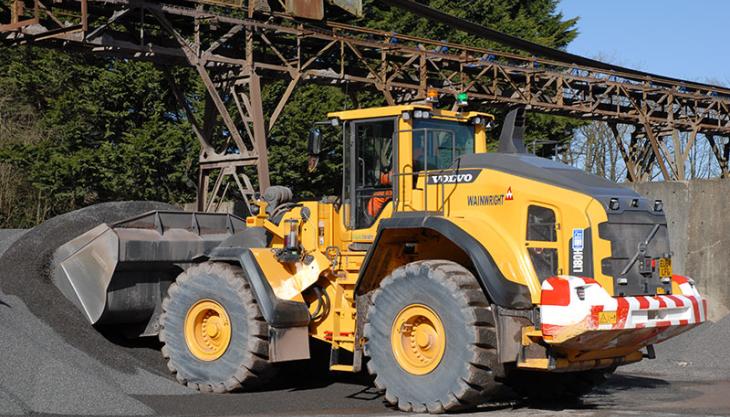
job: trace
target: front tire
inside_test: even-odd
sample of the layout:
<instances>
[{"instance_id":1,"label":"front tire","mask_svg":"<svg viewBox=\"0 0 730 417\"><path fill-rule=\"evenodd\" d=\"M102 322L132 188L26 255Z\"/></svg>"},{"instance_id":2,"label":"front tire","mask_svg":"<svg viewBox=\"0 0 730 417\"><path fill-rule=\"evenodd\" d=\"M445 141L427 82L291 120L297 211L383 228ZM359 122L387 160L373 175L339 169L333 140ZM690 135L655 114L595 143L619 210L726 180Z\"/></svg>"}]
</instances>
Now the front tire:
<instances>
[{"instance_id":1,"label":"front tire","mask_svg":"<svg viewBox=\"0 0 730 417\"><path fill-rule=\"evenodd\" d=\"M439 413L473 407L483 402L487 394L497 387L491 368L496 361L496 334L493 314L489 304L474 276L463 267L452 261L416 261L393 271L373 294L364 329L365 352L370 358L368 369L375 378L375 386L385 391L385 400L404 411Z\"/></svg>"},{"instance_id":2,"label":"front tire","mask_svg":"<svg viewBox=\"0 0 730 417\"><path fill-rule=\"evenodd\" d=\"M164 344L162 354L168 361L168 367L180 383L201 391L222 393L245 388L251 388L265 382L273 368L268 359L268 328L241 268L223 263L206 262L192 267L181 274L169 288L167 296L163 301L159 337Z\"/></svg>"}]
</instances>

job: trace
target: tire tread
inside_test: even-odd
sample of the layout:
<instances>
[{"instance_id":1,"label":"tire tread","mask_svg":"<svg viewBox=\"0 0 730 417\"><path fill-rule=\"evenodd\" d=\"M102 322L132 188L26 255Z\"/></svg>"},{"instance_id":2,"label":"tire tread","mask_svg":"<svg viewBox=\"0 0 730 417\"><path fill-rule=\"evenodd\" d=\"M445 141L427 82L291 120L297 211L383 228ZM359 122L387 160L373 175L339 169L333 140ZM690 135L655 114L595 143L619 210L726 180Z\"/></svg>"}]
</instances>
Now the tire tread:
<instances>
[{"instance_id":1,"label":"tire tread","mask_svg":"<svg viewBox=\"0 0 730 417\"><path fill-rule=\"evenodd\" d=\"M180 383L194 389L204 392L222 393L257 387L268 381L273 371L273 366L268 357L269 347L268 328L245 276L241 268L223 263L205 262L191 267L179 275L174 283L169 286L167 294L162 303L162 313L160 317L160 326L159 339L163 344L161 349L163 357L167 360L167 367ZM170 345L166 332L165 324L172 298L183 295L184 290L183 285L190 284L198 273L214 274L224 279L230 288L234 289L246 307L247 312L248 338L247 349L249 353L232 376L223 381L212 384L190 382L181 367L175 364L173 352L176 347Z\"/></svg>"},{"instance_id":2,"label":"tire tread","mask_svg":"<svg viewBox=\"0 0 730 417\"><path fill-rule=\"evenodd\" d=\"M493 363L497 356L496 347L496 332L493 314L489 303L474 275L461 265L447 260L425 260L410 263L395 270L382 281L371 297L363 333L368 341L373 329L369 317L378 314L378 300L396 280L407 279L408 273L417 274L424 269L428 270L427 276L431 279L436 280L462 305L462 312L467 319L467 323L475 328L475 339L468 344L467 371L450 391L444 401L435 398L431 402L416 403L399 398L389 391L388 383L381 374L377 364L371 359L367 365L368 371L374 376L375 386L385 392L385 400L402 411L428 412L434 414L472 408L485 401L486 397L500 384L495 379L488 364ZM366 355L369 348L366 344Z\"/></svg>"}]
</instances>

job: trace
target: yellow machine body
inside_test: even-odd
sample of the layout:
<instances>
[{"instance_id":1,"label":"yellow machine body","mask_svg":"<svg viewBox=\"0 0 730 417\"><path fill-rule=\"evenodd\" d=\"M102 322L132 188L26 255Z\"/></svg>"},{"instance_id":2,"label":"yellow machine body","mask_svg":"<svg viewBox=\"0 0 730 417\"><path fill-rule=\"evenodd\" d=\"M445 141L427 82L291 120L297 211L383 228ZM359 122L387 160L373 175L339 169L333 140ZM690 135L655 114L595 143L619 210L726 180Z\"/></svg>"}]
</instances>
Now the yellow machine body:
<instances>
[{"instance_id":1,"label":"yellow machine body","mask_svg":"<svg viewBox=\"0 0 730 417\"><path fill-rule=\"evenodd\" d=\"M283 266L268 249L256 249L258 263L275 292L280 298L306 302L313 313L318 302L306 288L315 283L327 293L331 306L327 314L309 323L310 336L332 345L332 350L354 351L364 343L359 336L356 298L377 287L380 281L398 267L421 259L448 259L474 270L474 262L458 243L438 231L410 228L379 231L380 222L394 217L439 218L464 232L488 253L503 279L525 289L533 309L539 308L545 276L540 276L531 254L553 254L551 276L569 275L575 258L568 252L575 230L596 230L609 220L606 206L592 195L541 180L486 167L478 169L438 167L434 170L414 168L414 144L418 139L417 122L427 117L430 122L447 121L473 133L473 145L468 154L487 153L487 128L493 119L491 115L473 112L463 113L435 109L427 105L406 105L332 113L328 116L337 125L345 125L345 160L351 159L357 167L351 171L365 170L365 162L346 153L357 145L359 130L368 130L367 121L393 123L391 164L389 173L391 189L382 208L371 222L361 226L352 210L363 210L366 204L355 207L358 200L348 182L348 167L345 163L345 191L340 204L331 202L302 202L288 212L275 225L267 216L264 204L259 215L247 218L247 226L264 228L273 235L271 248L283 248L289 222L296 222L303 253L313 255L316 261L303 271L303 266ZM573 370L641 360L642 340L628 341L618 348L609 348L611 338L602 336L607 346L597 345L587 350L574 342L586 329L579 328L565 340L547 340L536 325L518 321L521 344L503 349L510 352L553 343L554 352L560 352L561 360L550 362L544 351L536 356L520 355L519 366L539 370ZM591 266L591 276L610 297L616 295L614 277L602 273L601 263L612 256L612 243L595 232L586 234L591 251L581 262ZM529 231L530 210L549 210L553 217L547 226L551 239L536 238ZM681 294L678 282L672 282L666 292ZM331 363L333 370L353 370L353 366ZM453 176L458 174L471 175L465 182ZM363 269L368 255L372 261ZM429 132L422 132L420 137L428 137Z\"/></svg>"},{"instance_id":2,"label":"yellow machine body","mask_svg":"<svg viewBox=\"0 0 730 417\"><path fill-rule=\"evenodd\" d=\"M705 322L707 306L690 278L673 274L666 218L661 201L650 201L627 188L560 163L523 152L524 117L517 108L506 115L497 152L488 152L487 137L494 119L490 114L441 110L425 103L331 113L328 122L342 141L342 195L314 201L297 201L287 187L271 187L258 199L246 219L224 214L153 211L113 224L101 224L59 247L53 257L53 282L92 324L125 326L128 333L161 338L169 367L187 384L203 391L223 392L249 387L278 362L309 359L312 338L330 348L329 370L358 372L368 355L370 372L386 391L386 399L404 409L443 411L460 407L465 400L477 404L481 390L502 382L519 389L544 376L577 388L586 370L595 378L622 365L653 356L653 345ZM321 131L312 130L309 138L310 168L315 168L321 153ZM401 405L395 392L411 399Z\"/></svg>"}]
</instances>

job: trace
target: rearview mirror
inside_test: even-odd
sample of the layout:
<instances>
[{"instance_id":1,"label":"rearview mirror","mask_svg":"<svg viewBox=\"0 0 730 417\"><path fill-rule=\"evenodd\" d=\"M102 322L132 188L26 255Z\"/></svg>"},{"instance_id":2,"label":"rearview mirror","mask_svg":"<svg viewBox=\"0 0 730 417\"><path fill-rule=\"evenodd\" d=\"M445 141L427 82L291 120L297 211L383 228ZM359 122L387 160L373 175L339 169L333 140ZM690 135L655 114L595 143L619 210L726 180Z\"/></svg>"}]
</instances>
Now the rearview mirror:
<instances>
[{"instance_id":1,"label":"rearview mirror","mask_svg":"<svg viewBox=\"0 0 730 417\"><path fill-rule=\"evenodd\" d=\"M308 144L308 154L311 156L319 156L321 149L322 134L320 128L314 127L309 131Z\"/></svg>"},{"instance_id":2,"label":"rearview mirror","mask_svg":"<svg viewBox=\"0 0 730 417\"><path fill-rule=\"evenodd\" d=\"M308 144L308 169L310 173L315 171L319 161L319 156L321 152L321 146L322 136L321 131L318 127L314 127L309 131Z\"/></svg>"}]
</instances>

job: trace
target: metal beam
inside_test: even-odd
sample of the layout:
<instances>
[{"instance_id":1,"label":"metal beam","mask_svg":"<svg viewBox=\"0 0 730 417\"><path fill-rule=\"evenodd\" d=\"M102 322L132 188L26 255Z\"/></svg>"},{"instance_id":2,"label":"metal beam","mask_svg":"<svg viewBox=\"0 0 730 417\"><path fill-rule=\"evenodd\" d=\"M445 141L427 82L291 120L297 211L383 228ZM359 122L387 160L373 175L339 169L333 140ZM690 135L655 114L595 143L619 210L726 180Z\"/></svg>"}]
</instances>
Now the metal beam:
<instances>
[{"instance_id":1,"label":"metal beam","mask_svg":"<svg viewBox=\"0 0 730 417\"><path fill-rule=\"evenodd\" d=\"M346 90L367 88L381 92L389 104L424 97L429 87L441 92L443 106L450 106L459 92L469 92L473 109L488 110L495 106L524 105L537 112L613 123L612 131L632 182L650 178L655 162L665 180L681 178L686 157L699 139L730 135L730 89L652 76L614 67L598 68L585 61L579 65L558 60L531 57L330 22L316 24L260 9L259 0L250 0L244 16L235 7L232 13L196 0L173 4L139 0L54 0L54 11L74 13L81 18L66 27L38 1L33 9L13 12L12 27L0 26L0 43L10 45L28 44L100 54L192 67L197 71L208 92L202 126L189 115L193 111L182 104L179 91L173 92L190 120L196 137L213 147L212 135L219 116L241 154L228 156L220 150L201 158L200 188L212 170L227 164L238 167L256 164L261 190L269 186L266 139L298 85L308 82L345 86ZM263 79L289 79L289 85L271 113L265 115L261 95ZM616 123L641 126L645 138L637 131L627 149L616 135ZM687 144L668 148L662 138L662 132L690 132ZM36 18L47 29L30 33L21 21ZM243 130L235 121L229 108L240 113ZM231 77L236 78L235 94L229 94ZM129 11L140 8L140 17ZM143 19L147 12L156 19ZM720 156L726 151L715 147Z\"/></svg>"}]
</instances>

